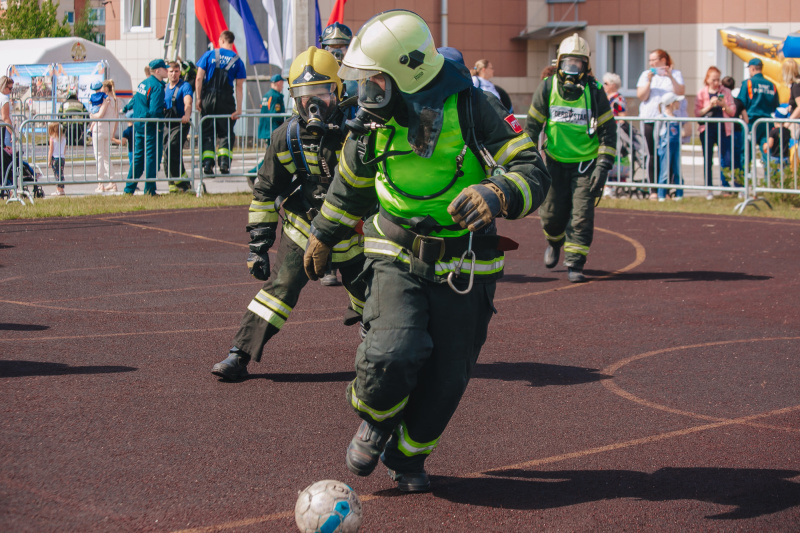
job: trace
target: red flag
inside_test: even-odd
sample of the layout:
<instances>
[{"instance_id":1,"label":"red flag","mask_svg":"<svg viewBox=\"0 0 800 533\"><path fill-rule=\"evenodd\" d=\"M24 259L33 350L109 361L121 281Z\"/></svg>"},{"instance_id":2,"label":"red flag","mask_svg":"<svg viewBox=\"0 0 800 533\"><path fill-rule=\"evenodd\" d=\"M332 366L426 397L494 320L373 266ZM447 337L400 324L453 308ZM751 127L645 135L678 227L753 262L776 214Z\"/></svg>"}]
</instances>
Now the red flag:
<instances>
[{"instance_id":1,"label":"red flag","mask_svg":"<svg viewBox=\"0 0 800 533\"><path fill-rule=\"evenodd\" d=\"M195 15L215 49L218 47L220 34L229 28L223 16L218 0L195 0Z\"/></svg>"},{"instance_id":2,"label":"red flag","mask_svg":"<svg viewBox=\"0 0 800 533\"><path fill-rule=\"evenodd\" d=\"M343 23L344 13L344 6L347 0L336 0L330 15L327 25L331 25L335 22Z\"/></svg>"}]
</instances>

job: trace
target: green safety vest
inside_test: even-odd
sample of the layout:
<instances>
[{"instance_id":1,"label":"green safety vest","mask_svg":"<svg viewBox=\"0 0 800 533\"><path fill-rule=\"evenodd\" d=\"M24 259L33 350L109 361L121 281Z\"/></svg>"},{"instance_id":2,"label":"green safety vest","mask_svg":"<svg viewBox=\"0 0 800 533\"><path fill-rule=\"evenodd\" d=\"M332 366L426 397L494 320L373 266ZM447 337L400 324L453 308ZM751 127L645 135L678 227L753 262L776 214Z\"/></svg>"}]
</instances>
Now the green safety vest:
<instances>
[{"instance_id":1,"label":"green safety vest","mask_svg":"<svg viewBox=\"0 0 800 533\"><path fill-rule=\"evenodd\" d=\"M597 157L599 148L599 137L595 135L590 137L587 132L587 125L593 114L588 84L584 89L582 97L573 101L569 101L562 98L557 89L557 81L554 76L551 86L551 92L549 100L549 114L545 131L547 138L546 153L558 162L567 163L573 163L589 161Z\"/></svg>"},{"instance_id":2,"label":"green safety vest","mask_svg":"<svg viewBox=\"0 0 800 533\"><path fill-rule=\"evenodd\" d=\"M456 94L449 97L445 103L442 130L432 156L425 158L410 154L388 157L385 165L380 165L375 185L380 204L390 214L407 219L419 216L430 215L439 225L446 226L454 224L452 217L447 212L447 207L464 188L481 182L486 176L482 166L471 150L466 151L462 168L464 174L446 192L432 199L418 200L403 196L388 183L386 177L387 171L394 185L405 192L417 196L424 196L436 193L444 188L451 182L456 171L456 159L465 147L458 115ZM396 129L391 145L387 146L390 129L380 129L376 131L376 154L390 150L410 151L411 147L407 139L409 130L392 119L387 123ZM459 236L467 233L467 229L449 230L444 229L432 235L445 236Z\"/></svg>"}]
</instances>

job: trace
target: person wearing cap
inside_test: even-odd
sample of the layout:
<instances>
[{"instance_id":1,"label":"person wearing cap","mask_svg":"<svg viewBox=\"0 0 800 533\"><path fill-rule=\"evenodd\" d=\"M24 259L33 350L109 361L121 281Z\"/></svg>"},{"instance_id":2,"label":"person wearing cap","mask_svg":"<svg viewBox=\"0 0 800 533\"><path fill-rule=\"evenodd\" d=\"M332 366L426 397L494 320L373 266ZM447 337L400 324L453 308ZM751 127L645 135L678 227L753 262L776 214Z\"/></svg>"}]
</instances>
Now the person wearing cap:
<instances>
[{"instance_id":1,"label":"person wearing cap","mask_svg":"<svg viewBox=\"0 0 800 533\"><path fill-rule=\"evenodd\" d=\"M131 195L136 191L138 181L144 173L146 180L143 191L145 195L156 196L156 185L155 181L162 156L164 122L143 122L135 120L144 118L153 119L163 119L165 106L164 87L163 79L167 77L167 63L162 59L155 59L149 63L151 75L138 85L130 104L133 112L131 116L134 123L134 139L133 162L129 170L124 193Z\"/></svg>"},{"instance_id":2,"label":"person wearing cap","mask_svg":"<svg viewBox=\"0 0 800 533\"><path fill-rule=\"evenodd\" d=\"M271 88L262 96L260 114L277 114L286 112L283 92L284 78L279 74L275 74L270 78L271 84ZM267 147L270 143L271 137L273 131L284 122L284 117L263 117L259 119L258 134L258 138L266 141Z\"/></svg>"},{"instance_id":3,"label":"person wearing cap","mask_svg":"<svg viewBox=\"0 0 800 533\"><path fill-rule=\"evenodd\" d=\"M340 76L358 81L358 110L342 149L332 184L312 225L304 258L305 271L312 281L322 276L337 243L367 217L363 224L366 262L362 277L368 285L363 317L366 334L356 353L356 379L347 386L347 401L361 420L344 458L349 471L367 477L382 461L401 492L423 492L431 489L424 462L436 448L463 395L488 332L497 280L503 275L504 251L514 246L497 234L496 218L521 219L536 210L546 194L551 179L533 142L497 99L474 87L463 66L446 59L437 50L429 27L418 14L398 8L378 14L365 23L354 38L343 59Z\"/></svg>"},{"instance_id":4,"label":"person wearing cap","mask_svg":"<svg viewBox=\"0 0 800 533\"><path fill-rule=\"evenodd\" d=\"M95 114L99 112L100 107L107 96L102 90L102 81L96 81L90 85L90 89L96 92L90 96L90 113Z\"/></svg>"},{"instance_id":5,"label":"person wearing cap","mask_svg":"<svg viewBox=\"0 0 800 533\"><path fill-rule=\"evenodd\" d=\"M170 61L168 65L168 81L165 87L165 118L182 120L178 122L168 122L164 141L166 162L165 167L165 174L169 180L168 184L170 193L186 192L190 190L190 185L183 162L183 148L191 129L189 124L193 108L193 90L191 85L182 79L182 64L177 61Z\"/></svg>"},{"instance_id":6,"label":"person wearing cap","mask_svg":"<svg viewBox=\"0 0 800 533\"><path fill-rule=\"evenodd\" d=\"M792 134L790 129L791 123L785 121L790 118L791 110L790 105L780 105L774 114L775 121L771 128L768 137L761 147L763 154L763 159L767 174L771 180L778 179L774 183L781 187L780 173L782 169L786 169L790 163L790 146L792 138Z\"/></svg>"},{"instance_id":7,"label":"person wearing cap","mask_svg":"<svg viewBox=\"0 0 800 533\"><path fill-rule=\"evenodd\" d=\"M771 118L780 104L778 92L776 86L762 75L763 63L759 58L753 58L748 63L749 79L745 80L737 96L743 102L748 118L748 125L757 142L757 146L761 148L767 136L769 124L763 123L753 132L753 126L759 118Z\"/></svg>"},{"instance_id":8,"label":"person wearing cap","mask_svg":"<svg viewBox=\"0 0 800 533\"><path fill-rule=\"evenodd\" d=\"M195 83L196 105L202 117L219 114L218 118L201 121L201 146L203 173L209 175L214 174L215 158L221 174L230 174L231 156L231 148L235 139L233 130L235 123L242 111L243 99L243 86L247 75L245 64L233 49L235 36L230 30L224 30L220 35L217 48L205 53L197 63L197 74Z\"/></svg>"}]
</instances>

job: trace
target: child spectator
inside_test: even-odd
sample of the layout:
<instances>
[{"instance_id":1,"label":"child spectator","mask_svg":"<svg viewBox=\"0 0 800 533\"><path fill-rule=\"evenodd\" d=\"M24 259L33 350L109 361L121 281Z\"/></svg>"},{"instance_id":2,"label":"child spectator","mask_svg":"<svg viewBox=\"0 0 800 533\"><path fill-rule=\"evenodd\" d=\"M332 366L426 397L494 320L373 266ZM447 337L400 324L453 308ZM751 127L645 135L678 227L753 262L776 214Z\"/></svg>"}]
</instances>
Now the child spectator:
<instances>
[{"instance_id":1,"label":"child spectator","mask_svg":"<svg viewBox=\"0 0 800 533\"><path fill-rule=\"evenodd\" d=\"M681 131L680 122L660 121L659 140L657 151L659 166L659 184L681 184ZM676 95L671 92L667 92L661 98L660 106L661 112L657 118L675 117L685 97ZM657 195L659 203L665 201L667 189L659 187ZM674 200L681 200L683 196L683 190L679 188L675 194Z\"/></svg>"},{"instance_id":2,"label":"child spectator","mask_svg":"<svg viewBox=\"0 0 800 533\"><path fill-rule=\"evenodd\" d=\"M775 175L780 172L782 167L788 166L790 161L791 131L791 123L784 123L776 122L770 131L767 140L762 146L764 157L765 165L768 169L768 173ZM776 120L787 119L790 113L790 108L787 106L782 106L774 113Z\"/></svg>"},{"instance_id":3,"label":"child spectator","mask_svg":"<svg viewBox=\"0 0 800 533\"><path fill-rule=\"evenodd\" d=\"M96 80L90 87L91 91L92 90L96 92L90 96L90 113L94 114L98 113L103 102L108 95L100 89L102 89L102 82Z\"/></svg>"},{"instance_id":4,"label":"child spectator","mask_svg":"<svg viewBox=\"0 0 800 533\"><path fill-rule=\"evenodd\" d=\"M65 162L66 137L62 125L56 122L52 122L48 127L49 141L48 157L50 165L59 183L64 181L63 171ZM65 196L64 185L58 185L56 191L50 195L54 196Z\"/></svg>"}]
</instances>

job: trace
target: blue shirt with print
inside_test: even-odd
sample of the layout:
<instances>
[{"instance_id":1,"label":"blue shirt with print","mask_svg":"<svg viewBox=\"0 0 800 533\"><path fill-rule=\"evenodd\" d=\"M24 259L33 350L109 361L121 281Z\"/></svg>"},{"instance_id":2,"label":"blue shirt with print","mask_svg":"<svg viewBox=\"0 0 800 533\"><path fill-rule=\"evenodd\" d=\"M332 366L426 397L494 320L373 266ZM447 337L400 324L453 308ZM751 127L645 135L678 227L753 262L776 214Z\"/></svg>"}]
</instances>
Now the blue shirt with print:
<instances>
[{"instance_id":1,"label":"blue shirt with print","mask_svg":"<svg viewBox=\"0 0 800 533\"><path fill-rule=\"evenodd\" d=\"M171 88L169 82L165 86L165 109L171 109L172 107L173 94L175 98L175 108L178 116L183 117L185 112L184 96L193 96L193 90L190 84L184 80L180 80L176 86Z\"/></svg>"},{"instance_id":2,"label":"blue shirt with print","mask_svg":"<svg viewBox=\"0 0 800 533\"><path fill-rule=\"evenodd\" d=\"M206 72L204 81L209 81L214 71L217 66L215 60L215 50L210 50L204 54L197 63L197 68L201 68ZM237 58L236 62L228 71L228 81L232 87L234 84L234 80L246 78L246 68L241 58ZM232 59L236 56L235 52L225 49L218 49L220 56L219 63L221 68L225 68Z\"/></svg>"}]
</instances>

